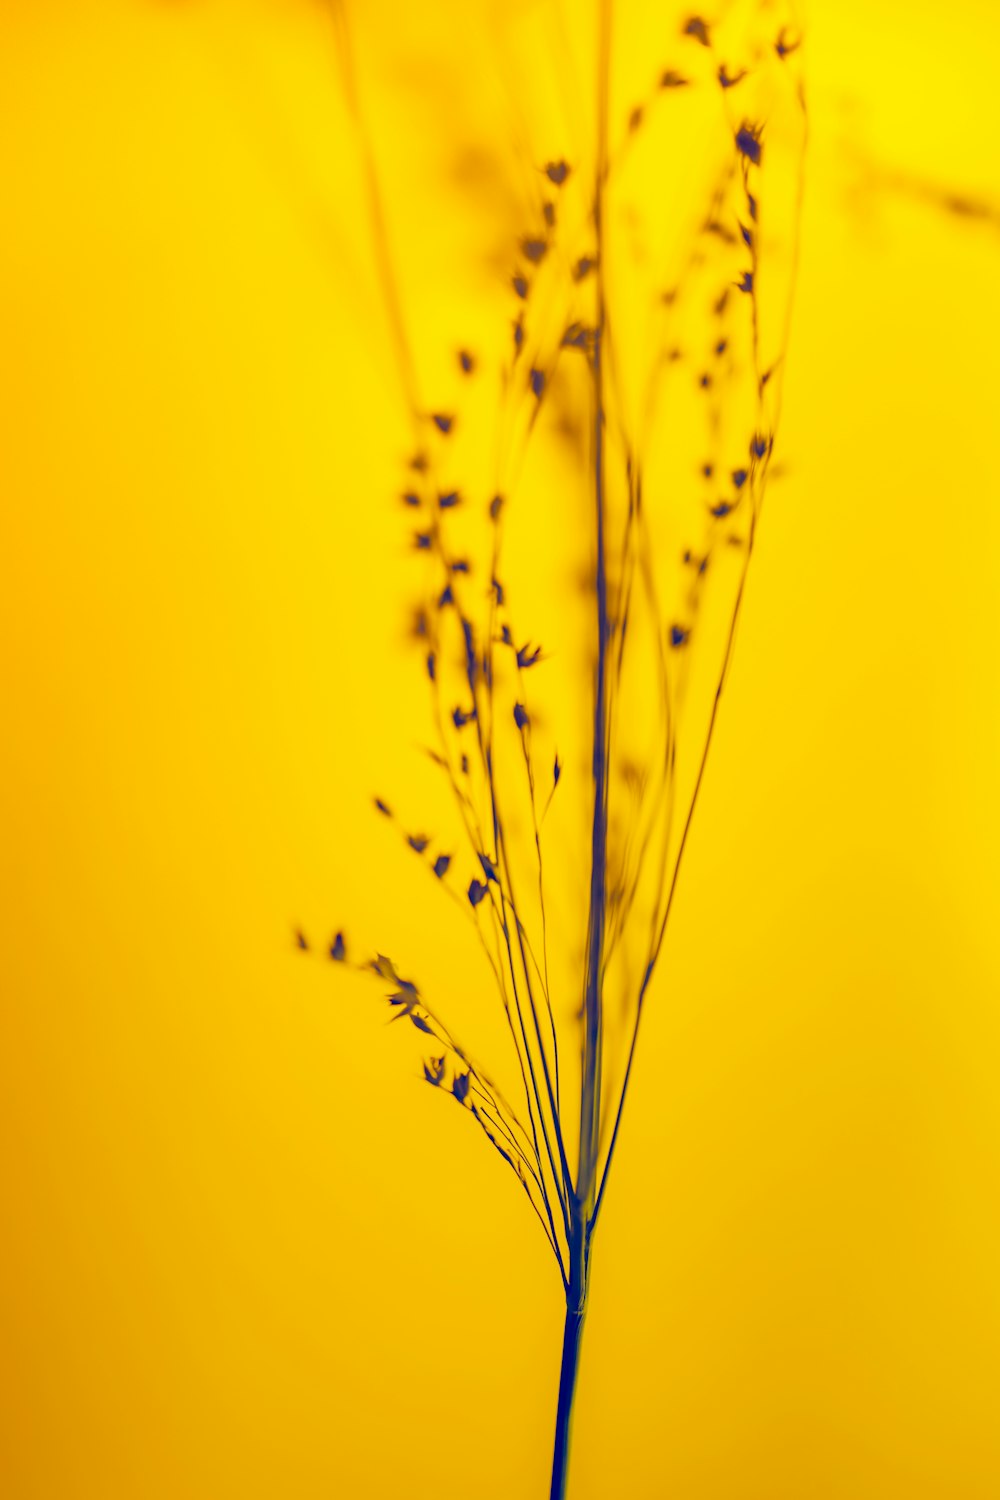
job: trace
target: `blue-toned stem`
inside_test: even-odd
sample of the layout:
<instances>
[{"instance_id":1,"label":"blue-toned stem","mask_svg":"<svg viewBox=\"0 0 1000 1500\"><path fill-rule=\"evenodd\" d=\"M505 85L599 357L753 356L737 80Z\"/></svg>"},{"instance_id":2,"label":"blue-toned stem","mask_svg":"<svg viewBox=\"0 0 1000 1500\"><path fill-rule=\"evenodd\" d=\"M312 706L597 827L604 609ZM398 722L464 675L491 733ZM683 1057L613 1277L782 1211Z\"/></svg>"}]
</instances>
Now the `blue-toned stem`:
<instances>
[{"instance_id":1,"label":"blue-toned stem","mask_svg":"<svg viewBox=\"0 0 1000 1500\"><path fill-rule=\"evenodd\" d=\"M556 1420L550 1493L550 1500L565 1500L569 1464L573 1405L579 1367L580 1348L586 1309L589 1275L590 1231L577 1204L570 1246L570 1277L568 1285Z\"/></svg>"},{"instance_id":2,"label":"blue-toned stem","mask_svg":"<svg viewBox=\"0 0 1000 1500\"><path fill-rule=\"evenodd\" d=\"M610 33L610 0L599 0L598 144L594 204L598 314L592 366L594 390L594 494L596 517L596 552L597 660L593 730L594 805L592 831L590 891L583 1007L582 1085L578 1168L576 1189L587 1220L594 1202L600 1133L603 974L606 919L606 881L608 822L608 660L610 640L606 557L605 434L603 347L606 323L604 272L604 201L607 158L607 127Z\"/></svg>"},{"instance_id":3,"label":"blue-toned stem","mask_svg":"<svg viewBox=\"0 0 1000 1500\"><path fill-rule=\"evenodd\" d=\"M596 1223L614 1156L630 1081L646 995L656 967L666 932L686 847L707 765L718 716L721 699L732 659L755 537L756 520L752 514L746 549L728 632L725 650L691 798L688 806L662 916L639 992L629 1051L609 1146L589 1223L591 1231Z\"/></svg>"}]
</instances>

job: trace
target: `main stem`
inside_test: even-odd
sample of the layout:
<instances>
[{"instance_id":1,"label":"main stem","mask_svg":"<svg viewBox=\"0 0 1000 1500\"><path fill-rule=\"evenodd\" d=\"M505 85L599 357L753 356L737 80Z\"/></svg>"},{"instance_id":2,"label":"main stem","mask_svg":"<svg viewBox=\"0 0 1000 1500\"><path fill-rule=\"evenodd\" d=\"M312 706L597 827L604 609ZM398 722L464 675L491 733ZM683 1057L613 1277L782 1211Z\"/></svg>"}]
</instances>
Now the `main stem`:
<instances>
[{"instance_id":1,"label":"main stem","mask_svg":"<svg viewBox=\"0 0 1000 1500\"><path fill-rule=\"evenodd\" d=\"M596 246L597 316L592 364L594 412L594 495L596 530L595 595L597 622L597 652L593 730L593 770L594 792L591 857L591 874L584 982L580 1130L576 1196L582 1206L584 1223L592 1224L600 1139L603 979L607 898L609 703L608 660L610 637L606 543L604 352L606 313L604 250L604 200L607 170L608 75L610 42L610 0L599 0L598 65L598 142L593 211Z\"/></svg>"},{"instance_id":2,"label":"main stem","mask_svg":"<svg viewBox=\"0 0 1000 1500\"><path fill-rule=\"evenodd\" d=\"M597 156L593 211L597 256L597 318L592 365L594 393L594 494L596 518L596 553L597 661L593 734L594 809L592 830L591 879L584 985L579 1154L575 1187L569 1189L569 1269L550 1493L550 1500L565 1500L569 1464L572 1416L588 1290L590 1247L595 1218L600 1131L603 975L605 936L608 823L608 737L609 717L607 665L610 630L605 529L606 516L605 471L604 350L606 315L604 248L604 203L608 157L608 106L612 0L598 0Z\"/></svg>"},{"instance_id":3,"label":"main stem","mask_svg":"<svg viewBox=\"0 0 1000 1500\"><path fill-rule=\"evenodd\" d=\"M579 1363L580 1348L585 1317L589 1276L590 1231L579 1204L574 1202L570 1246L570 1273L567 1296L555 1431L550 1500L565 1500L569 1463L572 1413Z\"/></svg>"}]
</instances>

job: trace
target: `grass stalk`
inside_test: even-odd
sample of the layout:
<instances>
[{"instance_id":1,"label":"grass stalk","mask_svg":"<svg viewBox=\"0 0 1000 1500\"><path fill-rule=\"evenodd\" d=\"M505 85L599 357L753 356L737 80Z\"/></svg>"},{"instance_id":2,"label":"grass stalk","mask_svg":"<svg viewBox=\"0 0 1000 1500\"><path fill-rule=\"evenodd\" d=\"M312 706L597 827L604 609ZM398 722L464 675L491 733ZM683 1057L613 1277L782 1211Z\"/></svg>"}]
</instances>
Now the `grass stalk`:
<instances>
[{"instance_id":1,"label":"grass stalk","mask_svg":"<svg viewBox=\"0 0 1000 1500\"><path fill-rule=\"evenodd\" d=\"M736 70L711 24L695 15L684 18L648 96L635 102L621 131L611 84L613 0L596 0L596 136L592 178L564 159L541 161L542 212L515 243L513 347L500 360L495 469L485 546L468 556L451 518L484 503L482 480L456 486L453 429L466 415L424 401L408 339L373 152L364 129L345 0L326 0L335 25L347 101L357 127L374 255L414 433L402 499L414 520L413 549L426 569L417 619L438 747L431 755L445 775L465 850L401 821L381 797L374 804L475 930L503 1006L524 1097L509 1099L442 1022L440 1010L384 955L356 964L341 931L324 948L331 961L372 972L392 987L386 1002L436 1050L423 1064L423 1080L472 1116L527 1195L556 1261L566 1297L549 1500L565 1500L593 1238L615 1156L646 998L661 954L732 656L777 424L788 312L774 358L758 315L760 216L770 203L761 164L781 152L745 103L758 73L789 95L805 120L804 92L791 58L801 42L788 26L776 30L771 5L758 0L765 45ZM517 631L501 548L504 512L533 432L543 444L574 430L558 410L580 404L580 515L589 517L594 545L586 630L597 651L579 761L562 761L556 740L549 793L538 814L535 795L546 733L544 649ZM689 248L655 279L654 348L638 425L632 420L618 328L622 298L637 296L645 263L619 229L626 201L614 185L634 139L658 115L668 130L678 100L707 87L721 99L712 138L725 143L727 165L708 176L703 219ZM581 843L589 837L585 935L571 922L572 972L551 984L541 828L564 771L585 780L589 766L593 787L580 787ZM673 470L653 460L694 435L698 445L696 502L683 510ZM700 717L688 725L689 659L705 638L723 657L706 676ZM535 871L517 859L525 787L514 802L508 771L519 755L524 764ZM559 1053L570 1026L580 1062L579 1089L560 1087ZM652 743L630 743L651 694L661 710ZM794 192L788 302L797 267L801 157ZM488 361L459 346L461 380L485 378ZM677 751L681 705L693 743L681 784ZM699 392L705 421L691 422L682 379ZM702 629L702 614L721 597L723 632ZM672 524L652 526L644 497L644 476L654 502ZM587 383L570 382L563 364L584 355ZM675 305L691 308L683 337L674 329ZM522 897L537 881L538 913ZM735 547L742 555L737 569L723 566Z\"/></svg>"},{"instance_id":2,"label":"grass stalk","mask_svg":"<svg viewBox=\"0 0 1000 1500\"><path fill-rule=\"evenodd\" d=\"M591 1234L582 1205L577 1202L574 1207L570 1240L570 1273L567 1285L563 1341L556 1415L550 1494L550 1500L565 1500L568 1479L573 1408L577 1385L582 1337L587 1307Z\"/></svg>"}]
</instances>

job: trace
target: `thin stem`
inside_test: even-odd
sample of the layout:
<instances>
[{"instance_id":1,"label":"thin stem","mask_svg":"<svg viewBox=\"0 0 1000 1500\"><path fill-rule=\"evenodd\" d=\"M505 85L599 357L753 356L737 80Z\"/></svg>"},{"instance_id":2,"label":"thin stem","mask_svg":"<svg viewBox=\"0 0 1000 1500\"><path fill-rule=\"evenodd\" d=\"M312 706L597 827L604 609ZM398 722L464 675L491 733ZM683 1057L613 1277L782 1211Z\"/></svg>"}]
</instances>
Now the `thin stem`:
<instances>
[{"instance_id":1,"label":"thin stem","mask_svg":"<svg viewBox=\"0 0 1000 1500\"><path fill-rule=\"evenodd\" d=\"M329 0L329 8L338 43L345 91L357 133L362 164L369 219L372 228L377 272L380 280L405 397L414 427L415 440L419 448L420 438L418 383L390 249L390 244L382 196L372 146L364 128L364 119L360 103L354 55L344 0Z\"/></svg>"},{"instance_id":2,"label":"thin stem","mask_svg":"<svg viewBox=\"0 0 1000 1500\"><path fill-rule=\"evenodd\" d=\"M537 816L536 791L530 748L530 722L521 732L522 753L527 777L538 872L538 892L541 922L543 965L540 969L528 942L528 950L539 976L548 1016L553 1049L553 1066L555 1085L555 1113L557 1120L561 1120L560 1071L558 1041L555 1019L551 1001L549 978L547 924L544 897L544 873L539 821ZM571 1179L567 1166L566 1171L566 1184L568 1189ZM519 667L518 674L523 696L522 674Z\"/></svg>"},{"instance_id":3,"label":"thin stem","mask_svg":"<svg viewBox=\"0 0 1000 1500\"><path fill-rule=\"evenodd\" d=\"M558 1173L549 1147L550 1162L563 1210L568 1234L570 1225L565 1205L566 1196L571 1192L571 1176L563 1139L559 1110L554 1095L551 1075L530 979L523 927L518 918L514 897L511 869L502 825L497 821L498 852L503 863L511 904L515 917L515 925L528 999L538 1045L542 1070L553 1123L553 1128L563 1176L563 1186L560 1190ZM545 1145L549 1145L547 1128Z\"/></svg>"},{"instance_id":4,"label":"thin stem","mask_svg":"<svg viewBox=\"0 0 1000 1500\"><path fill-rule=\"evenodd\" d=\"M593 213L597 254L598 317L593 359L594 405L594 469L596 528L597 661L593 734L594 801L591 858L591 879L583 1008L584 1014L581 1105L577 1193L587 1204L586 1214L593 1203L599 1143L602 1035L602 999L606 910L606 875L608 824L608 742L609 728L607 662L610 633L607 591L605 526L605 472L602 344L606 321L603 217L607 161L607 121L610 33L610 5L603 0L600 7L598 78L598 149Z\"/></svg>"},{"instance_id":5,"label":"thin stem","mask_svg":"<svg viewBox=\"0 0 1000 1500\"><path fill-rule=\"evenodd\" d=\"M608 1150L596 1199L589 1221L591 1228L596 1223L616 1146L630 1080L646 994L659 956L666 931L689 833L707 765L723 690L732 658L750 561L753 549L755 523L752 517L744 561L730 624L722 667L716 688L707 730L693 790L682 831L666 901L655 943L645 971L638 998L626 1068Z\"/></svg>"},{"instance_id":6,"label":"thin stem","mask_svg":"<svg viewBox=\"0 0 1000 1500\"><path fill-rule=\"evenodd\" d=\"M556 1417L550 1496L550 1500L565 1500L570 1454L572 1412L578 1373L581 1342L586 1309L589 1275L590 1232L581 1206L578 1202L574 1204L573 1229L570 1242L570 1273L566 1291L566 1309Z\"/></svg>"}]
</instances>

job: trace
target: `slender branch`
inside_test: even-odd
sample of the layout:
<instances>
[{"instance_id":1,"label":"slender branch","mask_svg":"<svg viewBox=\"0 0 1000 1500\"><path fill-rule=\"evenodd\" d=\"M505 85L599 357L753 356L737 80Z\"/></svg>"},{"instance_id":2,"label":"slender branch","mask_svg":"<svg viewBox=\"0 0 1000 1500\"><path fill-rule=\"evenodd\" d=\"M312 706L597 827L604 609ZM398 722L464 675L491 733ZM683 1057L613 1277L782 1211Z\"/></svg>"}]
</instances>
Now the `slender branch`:
<instances>
[{"instance_id":1,"label":"slender branch","mask_svg":"<svg viewBox=\"0 0 1000 1500\"><path fill-rule=\"evenodd\" d=\"M577 1196L589 1204L597 1165L601 1087L602 1015L602 991L606 905L606 876L608 828L608 703L607 660L609 636L605 542L605 471L602 343L606 324L604 233L604 197L606 189L610 47L610 0L600 0L598 50L598 147L593 209L597 255L598 317L593 356L594 412L594 496L596 516L596 555L597 661L593 731L594 804L591 847L591 879L584 995L584 1028Z\"/></svg>"},{"instance_id":2,"label":"slender branch","mask_svg":"<svg viewBox=\"0 0 1000 1500\"><path fill-rule=\"evenodd\" d=\"M660 953L678 881L678 877L707 763L722 693L731 660L753 545L753 525L751 521L751 529L730 625L722 668L717 684L705 740L693 791L682 831L665 907L652 953L649 959L640 988L625 1074L608 1151L595 1204L589 1219L591 1227L596 1223L616 1145L631 1074L646 994Z\"/></svg>"}]
</instances>

